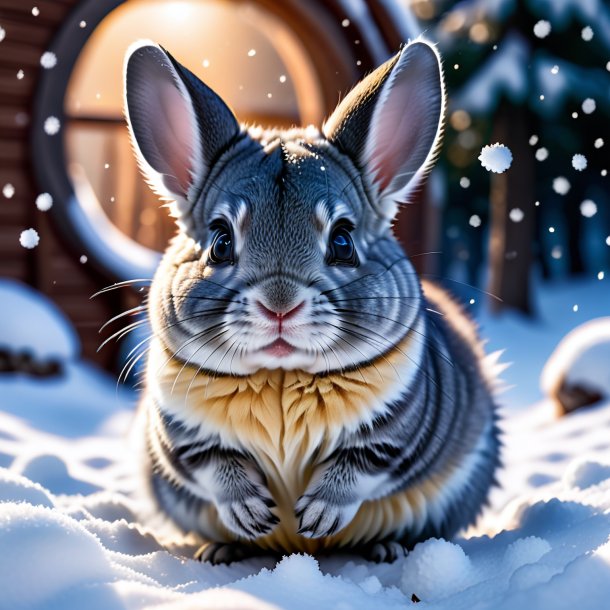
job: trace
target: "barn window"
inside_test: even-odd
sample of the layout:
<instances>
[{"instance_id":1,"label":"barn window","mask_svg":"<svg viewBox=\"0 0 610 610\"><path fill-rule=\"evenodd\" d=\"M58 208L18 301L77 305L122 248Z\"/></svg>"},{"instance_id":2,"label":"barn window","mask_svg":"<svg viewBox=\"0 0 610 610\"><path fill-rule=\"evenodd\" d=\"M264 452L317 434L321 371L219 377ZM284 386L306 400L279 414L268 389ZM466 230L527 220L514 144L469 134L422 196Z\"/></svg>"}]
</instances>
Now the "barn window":
<instances>
[{"instance_id":1,"label":"barn window","mask_svg":"<svg viewBox=\"0 0 610 610\"><path fill-rule=\"evenodd\" d=\"M139 174L130 146L122 112L122 65L126 48L137 39L147 38L159 43L214 89L231 105L240 120L268 125L319 124L353 82L388 55L388 49L373 26L361 31L357 26L364 16L347 14L349 3L296 2L197 0L171 1L163 0L87 0L78 4L49 49L57 55L57 65L41 75L33 126L35 168L42 186L53 194L57 205L52 208L60 227L97 268L114 279L149 277L175 226ZM60 118L61 128L57 136L44 133L44 122L50 115Z\"/></svg>"}]
</instances>

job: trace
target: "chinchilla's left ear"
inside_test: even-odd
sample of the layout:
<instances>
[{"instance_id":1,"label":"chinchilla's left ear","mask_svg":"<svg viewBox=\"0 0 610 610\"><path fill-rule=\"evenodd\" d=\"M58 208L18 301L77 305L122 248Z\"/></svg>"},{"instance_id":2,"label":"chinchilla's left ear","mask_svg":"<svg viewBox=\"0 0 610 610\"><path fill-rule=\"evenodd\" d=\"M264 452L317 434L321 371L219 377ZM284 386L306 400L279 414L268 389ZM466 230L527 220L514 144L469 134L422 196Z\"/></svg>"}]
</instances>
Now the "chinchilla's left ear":
<instances>
[{"instance_id":1,"label":"chinchilla's left ear","mask_svg":"<svg viewBox=\"0 0 610 610\"><path fill-rule=\"evenodd\" d=\"M190 223L189 213L207 174L218 157L230 144L241 130L236 118L220 97L158 45L148 41L141 41L132 46L127 52L125 64L125 112L133 145L143 174L155 192L171 202L170 208L180 227L186 229Z\"/></svg>"},{"instance_id":2,"label":"chinchilla's left ear","mask_svg":"<svg viewBox=\"0 0 610 610\"><path fill-rule=\"evenodd\" d=\"M428 43L418 40L407 45L400 52L361 81L340 104L322 128L328 140L349 156L363 173L376 196L380 214L389 219L395 215L398 203L407 202L410 194L430 169L440 144L445 104L445 94L440 59L435 49Z\"/></svg>"}]
</instances>

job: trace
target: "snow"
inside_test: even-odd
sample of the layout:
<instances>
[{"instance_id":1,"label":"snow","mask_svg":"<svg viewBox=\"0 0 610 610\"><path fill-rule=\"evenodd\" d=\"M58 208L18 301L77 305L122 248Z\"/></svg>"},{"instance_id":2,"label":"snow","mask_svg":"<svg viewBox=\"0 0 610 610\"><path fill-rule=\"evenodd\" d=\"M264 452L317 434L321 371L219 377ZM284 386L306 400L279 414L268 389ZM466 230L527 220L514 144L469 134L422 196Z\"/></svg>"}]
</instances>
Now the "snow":
<instances>
[{"instance_id":1,"label":"snow","mask_svg":"<svg viewBox=\"0 0 610 610\"><path fill-rule=\"evenodd\" d=\"M534 25L533 30L535 36L541 39L546 37L550 34L551 30L551 25L549 21L544 20L540 20Z\"/></svg>"},{"instance_id":2,"label":"snow","mask_svg":"<svg viewBox=\"0 0 610 610\"><path fill-rule=\"evenodd\" d=\"M529 139L529 144L532 146L536 145L538 143L539 139L539 137L538 136L534 134Z\"/></svg>"},{"instance_id":3,"label":"snow","mask_svg":"<svg viewBox=\"0 0 610 610\"><path fill-rule=\"evenodd\" d=\"M512 154L509 148L499 142L492 145L487 145L483 147L478 158L485 169L497 173L502 173L508 169L512 162Z\"/></svg>"},{"instance_id":4,"label":"snow","mask_svg":"<svg viewBox=\"0 0 610 610\"><path fill-rule=\"evenodd\" d=\"M582 201L580 205L580 211L582 215L587 218L593 217L597 212L597 206L595 202L589 199L585 199L587 200Z\"/></svg>"},{"instance_id":5,"label":"snow","mask_svg":"<svg viewBox=\"0 0 610 610\"><path fill-rule=\"evenodd\" d=\"M598 149L604 146L604 140L601 138L597 138L594 143L594 147L597 149Z\"/></svg>"},{"instance_id":6,"label":"snow","mask_svg":"<svg viewBox=\"0 0 610 610\"><path fill-rule=\"evenodd\" d=\"M519 208L512 208L509 213L509 217L512 222L518 223L522 221L524 217L524 211Z\"/></svg>"},{"instance_id":7,"label":"snow","mask_svg":"<svg viewBox=\"0 0 610 610\"><path fill-rule=\"evenodd\" d=\"M45 192L38 195L36 198L35 202L37 209L44 212L49 210L53 204L53 199L50 194Z\"/></svg>"},{"instance_id":8,"label":"snow","mask_svg":"<svg viewBox=\"0 0 610 610\"><path fill-rule=\"evenodd\" d=\"M53 52L47 51L42 54L40 59L40 63L43 68L48 69L52 69L57 63L57 57Z\"/></svg>"},{"instance_id":9,"label":"snow","mask_svg":"<svg viewBox=\"0 0 610 610\"><path fill-rule=\"evenodd\" d=\"M594 33L591 27L590 26L586 26L582 29L581 34L581 36L583 40L588 42L589 41L593 39Z\"/></svg>"},{"instance_id":10,"label":"snow","mask_svg":"<svg viewBox=\"0 0 610 610\"><path fill-rule=\"evenodd\" d=\"M463 176L462 178L461 176L459 183L461 187L465 189L470 187L470 179L467 177Z\"/></svg>"},{"instance_id":11,"label":"snow","mask_svg":"<svg viewBox=\"0 0 610 610\"><path fill-rule=\"evenodd\" d=\"M184 610L188 608L268 610L286 609L393 610L411 607L414 593L424 606L439 610L494 609L547 610L605 608L610 594L610 476L609 451L610 401L556 420L550 400L538 400L538 375L560 337L585 320L583 311L592 318L607 310L607 288L596 281L540 286L537 308L541 323L528 322L513 313L493 318L481 311L482 334L490 339L486 350L505 349L503 360L515 362L502 376L514 388L501 394L505 468L499 473L500 483L478 525L452 541L430 539L393 564L372 564L349 555L314 558L306 555L290 555L276 564L271 558L252 559L228 566L212 566L191 560L195 545L186 538L166 548L155 525L141 519L142 507L133 492L129 429L136 396L125 390L117 390L114 379L74 357L66 358L64 374L55 379L37 379L11 374L0 375L0 466L0 515L0 587L6 608L63 609L92 608ZM20 328L8 340L13 349L23 349L24 342L14 344L33 320L38 330L22 341L53 343L41 330L54 324L41 324L42 308L51 308L50 319L56 319L52 304L30 290L27 295L15 284L0 294L3 304L15 290L14 305L3 310L2 323ZM577 293L581 309L577 317L564 315ZM597 355L597 359L608 363L609 355Z\"/></svg>"},{"instance_id":12,"label":"snow","mask_svg":"<svg viewBox=\"0 0 610 610\"><path fill-rule=\"evenodd\" d=\"M475 228L479 227L481 224L481 218L477 215L475 214L470 217L469 221L469 225Z\"/></svg>"},{"instance_id":13,"label":"snow","mask_svg":"<svg viewBox=\"0 0 610 610\"><path fill-rule=\"evenodd\" d=\"M6 31L1 25L0 28L0 42L1 42L5 39L6 35Z\"/></svg>"},{"instance_id":14,"label":"snow","mask_svg":"<svg viewBox=\"0 0 610 610\"><path fill-rule=\"evenodd\" d=\"M575 154L572 158L572 167L578 171L583 171L587 166L587 160L585 156L581 154Z\"/></svg>"},{"instance_id":15,"label":"snow","mask_svg":"<svg viewBox=\"0 0 610 610\"><path fill-rule=\"evenodd\" d=\"M32 15L35 17L37 17L40 13L40 11L38 7L34 6L31 10Z\"/></svg>"},{"instance_id":16,"label":"snow","mask_svg":"<svg viewBox=\"0 0 610 610\"><path fill-rule=\"evenodd\" d=\"M3 196L7 199L11 199L14 195L15 194L15 190L14 186L10 183L6 183L3 187L2 192Z\"/></svg>"},{"instance_id":17,"label":"snow","mask_svg":"<svg viewBox=\"0 0 610 610\"><path fill-rule=\"evenodd\" d=\"M582 109L585 114L589 114L593 113L596 109L596 103L594 99L590 98L587 98L583 101L582 105Z\"/></svg>"},{"instance_id":18,"label":"snow","mask_svg":"<svg viewBox=\"0 0 610 610\"><path fill-rule=\"evenodd\" d=\"M553 189L557 194L564 195L568 193L571 187L570 182L564 177L560 176L555 178L552 185Z\"/></svg>"},{"instance_id":19,"label":"snow","mask_svg":"<svg viewBox=\"0 0 610 610\"><path fill-rule=\"evenodd\" d=\"M535 158L539 161L543 161L547 159L549 155L548 151L549 150L544 147L540 147L542 148L537 149L535 154Z\"/></svg>"},{"instance_id":20,"label":"snow","mask_svg":"<svg viewBox=\"0 0 610 610\"><path fill-rule=\"evenodd\" d=\"M31 228L22 231L19 238L19 242L21 246L27 249L33 249L38 245L40 240L39 235L35 229Z\"/></svg>"},{"instance_id":21,"label":"snow","mask_svg":"<svg viewBox=\"0 0 610 610\"><path fill-rule=\"evenodd\" d=\"M23 70L21 69L17 72L16 76L18 80L22 80L23 79L25 75Z\"/></svg>"},{"instance_id":22,"label":"snow","mask_svg":"<svg viewBox=\"0 0 610 610\"><path fill-rule=\"evenodd\" d=\"M58 118L54 116L50 116L45 119L44 124L44 130L47 135L54 135L58 133L60 129L60 122Z\"/></svg>"},{"instance_id":23,"label":"snow","mask_svg":"<svg viewBox=\"0 0 610 610\"><path fill-rule=\"evenodd\" d=\"M254 57L256 54L256 50L254 49L250 49L247 54L249 58L250 57Z\"/></svg>"}]
</instances>

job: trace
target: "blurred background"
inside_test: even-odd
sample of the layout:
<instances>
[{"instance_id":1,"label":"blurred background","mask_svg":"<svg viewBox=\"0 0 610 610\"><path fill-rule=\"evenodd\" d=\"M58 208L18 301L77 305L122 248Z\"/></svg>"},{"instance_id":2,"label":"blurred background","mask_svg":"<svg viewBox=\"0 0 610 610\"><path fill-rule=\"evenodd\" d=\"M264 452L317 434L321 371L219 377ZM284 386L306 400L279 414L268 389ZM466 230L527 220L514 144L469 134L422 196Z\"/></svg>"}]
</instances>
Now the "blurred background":
<instances>
[{"instance_id":1,"label":"blurred background","mask_svg":"<svg viewBox=\"0 0 610 610\"><path fill-rule=\"evenodd\" d=\"M126 48L136 39L149 38L161 44L225 98L242 121L267 125L320 124L355 82L395 52L403 42L422 33L437 44L443 56L449 100L444 143L438 164L416 201L404 207L395 229L422 275L440 280L460 296L466 307L500 316L513 311L540 323L536 295L546 284L564 282L578 303L579 281L610 282L610 207L607 171L610 167L610 3L600 0L287 0L0 0L0 276L27 283L52 299L76 327L85 357L112 371L120 370L123 346L112 343L99 352L101 324L141 301L140 287L109 291L91 300L90 295L115 282L150 277L175 225L139 175L122 115L122 61ZM511 149L514 163L501 175L487 172L478 159L482 147L499 141ZM32 249L20 244L21 231L33 228L40 240ZM610 313L610 289L603 293Z\"/></svg>"}]
</instances>

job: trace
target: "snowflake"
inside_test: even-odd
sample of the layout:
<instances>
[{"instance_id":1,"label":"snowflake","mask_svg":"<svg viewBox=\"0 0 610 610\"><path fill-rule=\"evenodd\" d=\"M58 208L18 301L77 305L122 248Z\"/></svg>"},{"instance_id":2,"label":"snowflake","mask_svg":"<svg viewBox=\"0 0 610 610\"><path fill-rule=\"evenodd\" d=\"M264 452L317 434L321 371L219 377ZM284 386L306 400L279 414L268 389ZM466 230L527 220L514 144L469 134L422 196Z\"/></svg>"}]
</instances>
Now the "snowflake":
<instances>
[{"instance_id":1,"label":"snowflake","mask_svg":"<svg viewBox=\"0 0 610 610\"><path fill-rule=\"evenodd\" d=\"M535 134L530 137L529 142L530 145L533 146L537 144L539 140L539 137Z\"/></svg>"},{"instance_id":2,"label":"snowflake","mask_svg":"<svg viewBox=\"0 0 610 610\"><path fill-rule=\"evenodd\" d=\"M2 189L2 193L5 198L10 199L14 196L15 192L15 188L14 187L11 183L6 183Z\"/></svg>"},{"instance_id":3,"label":"snowflake","mask_svg":"<svg viewBox=\"0 0 610 610\"><path fill-rule=\"evenodd\" d=\"M604 146L604 140L601 138L597 138L594 143L594 147L598 149Z\"/></svg>"},{"instance_id":4,"label":"snowflake","mask_svg":"<svg viewBox=\"0 0 610 610\"><path fill-rule=\"evenodd\" d=\"M485 169L497 173L502 173L510 167L513 158L510 149L504 145L499 143L496 143L490 146L484 146L478 158Z\"/></svg>"},{"instance_id":5,"label":"snowflake","mask_svg":"<svg viewBox=\"0 0 610 610\"><path fill-rule=\"evenodd\" d=\"M598 280L603 280L605 275L604 271L599 271L597 275Z\"/></svg>"},{"instance_id":6,"label":"snowflake","mask_svg":"<svg viewBox=\"0 0 610 610\"><path fill-rule=\"evenodd\" d=\"M5 39L6 34L6 30L0 26L0 42Z\"/></svg>"},{"instance_id":7,"label":"snowflake","mask_svg":"<svg viewBox=\"0 0 610 610\"><path fill-rule=\"evenodd\" d=\"M81 22L80 20L79 26L82 30L83 29L85 28L87 24L86 21L82 20Z\"/></svg>"},{"instance_id":8,"label":"snowflake","mask_svg":"<svg viewBox=\"0 0 610 610\"><path fill-rule=\"evenodd\" d=\"M536 37L540 38L544 38L549 35L551 29L551 25L549 21L543 20L539 20L534 26L533 31Z\"/></svg>"},{"instance_id":9,"label":"snowflake","mask_svg":"<svg viewBox=\"0 0 610 610\"><path fill-rule=\"evenodd\" d=\"M470 226L475 227L475 228L480 226L481 224L481 218L477 215L475 214L470 217L469 222Z\"/></svg>"},{"instance_id":10,"label":"snowflake","mask_svg":"<svg viewBox=\"0 0 610 610\"><path fill-rule=\"evenodd\" d=\"M210 62L209 59L205 59L202 61L202 65L204 68L208 68L210 66Z\"/></svg>"},{"instance_id":11,"label":"snowflake","mask_svg":"<svg viewBox=\"0 0 610 610\"><path fill-rule=\"evenodd\" d=\"M593 113L596 109L596 103L594 99L590 98L586 98L583 102L582 105L582 109L584 113L589 114Z\"/></svg>"},{"instance_id":12,"label":"snowflake","mask_svg":"<svg viewBox=\"0 0 610 610\"><path fill-rule=\"evenodd\" d=\"M88 259L89 258L85 255L81 255L79 260L81 264L83 264L87 263Z\"/></svg>"},{"instance_id":13,"label":"snowflake","mask_svg":"<svg viewBox=\"0 0 610 610\"><path fill-rule=\"evenodd\" d=\"M470 179L467 177L461 177L459 183L461 187L465 189L469 187L470 185Z\"/></svg>"},{"instance_id":14,"label":"snowflake","mask_svg":"<svg viewBox=\"0 0 610 610\"><path fill-rule=\"evenodd\" d=\"M36 17L40 14L40 10L39 9L37 6L34 6L31 10L32 15L35 17Z\"/></svg>"},{"instance_id":15,"label":"snowflake","mask_svg":"<svg viewBox=\"0 0 610 610\"><path fill-rule=\"evenodd\" d=\"M555 192L561 195L564 195L568 193L571 187L570 182L564 177L561 176L554 179L552 187Z\"/></svg>"},{"instance_id":16,"label":"snowflake","mask_svg":"<svg viewBox=\"0 0 610 610\"><path fill-rule=\"evenodd\" d=\"M48 69L52 69L57 63L57 57L53 52L47 51L42 54L40 60L40 64L43 68Z\"/></svg>"},{"instance_id":17,"label":"snowflake","mask_svg":"<svg viewBox=\"0 0 610 610\"><path fill-rule=\"evenodd\" d=\"M18 80L22 80L23 79L25 75L23 70L21 69L17 72L16 76Z\"/></svg>"},{"instance_id":18,"label":"snowflake","mask_svg":"<svg viewBox=\"0 0 610 610\"><path fill-rule=\"evenodd\" d=\"M44 130L47 135L54 135L58 133L60 129L60 122L58 118L54 116L49 116L44 123Z\"/></svg>"},{"instance_id":19,"label":"snowflake","mask_svg":"<svg viewBox=\"0 0 610 610\"><path fill-rule=\"evenodd\" d=\"M585 156L581 154L575 154L572 158L572 167L578 171L583 171L587 166L587 160Z\"/></svg>"},{"instance_id":20,"label":"snowflake","mask_svg":"<svg viewBox=\"0 0 610 610\"><path fill-rule=\"evenodd\" d=\"M510 210L509 215L510 220L516 223L518 223L522 221L524 217L524 212L519 208L514 208Z\"/></svg>"},{"instance_id":21,"label":"snowflake","mask_svg":"<svg viewBox=\"0 0 610 610\"><path fill-rule=\"evenodd\" d=\"M559 70L559 66L558 65L554 65L550 70L553 75L554 75L558 74Z\"/></svg>"},{"instance_id":22,"label":"snowflake","mask_svg":"<svg viewBox=\"0 0 610 610\"><path fill-rule=\"evenodd\" d=\"M535 156L538 161L543 161L547 159L549 155L548 151L545 147L541 147L536 151Z\"/></svg>"},{"instance_id":23,"label":"snowflake","mask_svg":"<svg viewBox=\"0 0 610 610\"><path fill-rule=\"evenodd\" d=\"M583 40L588 42L589 41L593 38L594 34L593 29L589 26L587 26L583 28L581 32L581 36Z\"/></svg>"},{"instance_id":24,"label":"snowflake","mask_svg":"<svg viewBox=\"0 0 610 610\"><path fill-rule=\"evenodd\" d=\"M552 248L551 253L551 257L556 260L560 260L563 254L563 252L562 247L557 245Z\"/></svg>"},{"instance_id":25,"label":"snowflake","mask_svg":"<svg viewBox=\"0 0 610 610\"><path fill-rule=\"evenodd\" d=\"M281 83L285 83L287 79L286 75L282 74L281 76L280 74L279 81Z\"/></svg>"},{"instance_id":26,"label":"snowflake","mask_svg":"<svg viewBox=\"0 0 610 610\"><path fill-rule=\"evenodd\" d=\"M38 245L40 240L39 235L35 229L31 228L21 232L19 240L21 246L27 249L33 249Z\"/></svg>"},{"instance_id":27,"label":"snowflake","mask_svg":"<svg viewBox=\"0 0 610 610\"><path fill-rule=\"evenodd\" d=\"M580 205L580 211L581 215L587 218L590 218L596 215L597 211L597 206L595 202L589 199L585 199L587 200L582 201Z\"/></svg>"},{"instance_id":28,"label":"snowflake","mask_svg":"<svg viewBox=\"0 0 610 610\"><path fill-rule=\"evenodd\" d=\"M36 206L39 210L44 212L49 210L53 204L53 200L50 194L45 192L38 195L35 201Z\"/></svg>"},{"instance_id":29,"label":"snowflake","mask_svg":"<svg viewBox=\"0 0 610 610\"><path fill-rule=\"evenodd\" d=\"M347 19L343 19L341 23L342 27L346 28L349 27L350 23L350 20L346 18Z\"/></svg>"},{"instance_id":30,"label":"snowflake","mask_svg":"<svg viewBox=\"0 0 610 610\"><path fill-rule=\"evenodd\" d=\"M249 58L250 57L254 57L256 54L256 50L254 49L250 49L247 54Z\"/></svg>"}]
</instances>

